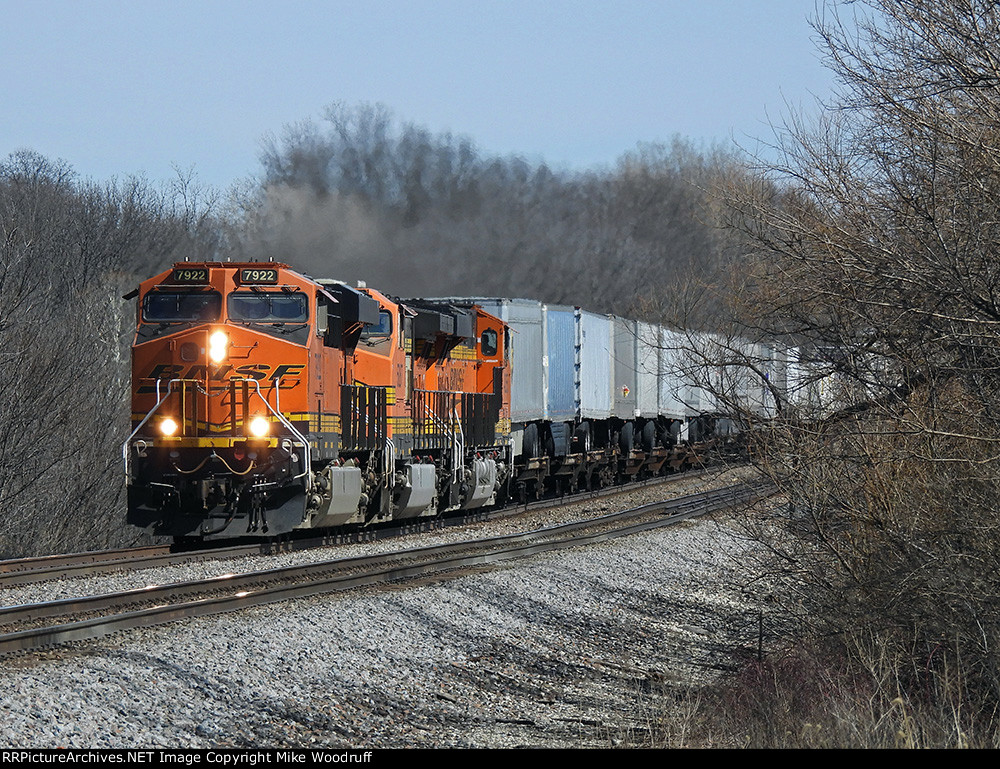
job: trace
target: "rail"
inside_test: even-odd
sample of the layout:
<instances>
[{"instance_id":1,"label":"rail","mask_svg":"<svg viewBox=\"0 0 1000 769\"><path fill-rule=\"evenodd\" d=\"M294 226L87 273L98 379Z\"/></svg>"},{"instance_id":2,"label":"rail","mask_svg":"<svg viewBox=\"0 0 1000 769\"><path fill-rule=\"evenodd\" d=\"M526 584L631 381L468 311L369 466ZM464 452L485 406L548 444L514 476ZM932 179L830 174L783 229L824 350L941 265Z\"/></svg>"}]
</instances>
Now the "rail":
<instances>
[{"instance_id":1,"label":"rail","mask_svg":"<svg viewBox=\"0 0 1000 769\"><path fill-rule=\"evenodd\" d=\"M0 636L0 653L9 653L102 636L117 630L161 624L188 617L207 616L295 598L339 592L361 586L383 584L431 574L456 576L482 565L570 547L596 543L676 523L738 504L748 503L775 493L774 486L741 484L704 493L651 504L585 521L577 521L527 532L347 559L341 559L144 588L109 594L0 609L0 623L10 630ZM40 619L77 614L88 618L44 627L35 626ZM19 630L17 623L29 623L31 627ZM98 611L111 613L94 617Z\"/></svg>"}]
</instances>

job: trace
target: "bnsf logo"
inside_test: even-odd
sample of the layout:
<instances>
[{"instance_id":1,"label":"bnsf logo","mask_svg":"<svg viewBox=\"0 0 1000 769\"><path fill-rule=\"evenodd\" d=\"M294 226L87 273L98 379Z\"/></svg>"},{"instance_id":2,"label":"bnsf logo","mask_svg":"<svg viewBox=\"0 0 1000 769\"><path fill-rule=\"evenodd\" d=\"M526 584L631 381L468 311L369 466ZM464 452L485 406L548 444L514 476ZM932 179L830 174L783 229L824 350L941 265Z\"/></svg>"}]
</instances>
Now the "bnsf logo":
<instances>
[{"instance_id":1,"label":"bnsf logo","mask_svg":"<svg viewBox=\"0 0 1000 769\"><path fill-rule=\"evenodd\" d=\"M191 379L198 380L208 379L212 382L225 382L232 377L246 378L261 381L267 380L273 382L281 378L280 388L287 389L296 386L299 382L299 375L306 364L282 364L275 366L264 364L248 364L236 367L229 365L211 367L201 364L194 365L185 370L183 366L174 364L161 364L156 366L147 374L139 379L150 380ZM143 385L136 391L140 393L151 393L156 391L155 385Z\"/></svg>"}]
</instances>

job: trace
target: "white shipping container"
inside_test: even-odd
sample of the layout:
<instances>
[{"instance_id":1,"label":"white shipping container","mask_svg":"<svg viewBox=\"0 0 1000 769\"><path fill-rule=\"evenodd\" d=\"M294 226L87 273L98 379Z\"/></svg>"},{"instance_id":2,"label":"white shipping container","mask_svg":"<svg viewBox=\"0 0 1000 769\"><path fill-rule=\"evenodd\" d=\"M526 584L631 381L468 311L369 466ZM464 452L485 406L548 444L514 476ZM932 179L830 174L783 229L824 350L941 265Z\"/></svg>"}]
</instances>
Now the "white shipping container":
<instances>
[{"instance_id":1,"label":"white shipping container","mask_svg":"<svg viewBox=\"0 0 1000 769\"><path fill-rule=\"evenodd\" d=\"M520 299L469 298L461 300L480 305L483 310L498 317L510 326L510 356L512 371L511 398L511 422L525 422L546 419L547 363L544 307L539 301Z\"/></svg>"},{"instance_id":2,"label":"white shipping container","mask_svg":"<svg viewBox=\"0 0 1000 769\"><path fill-rule=\"evenodd\" d=\"M661 415L676 419L683 419L694 414L685 403L685 381L682 367L685 337L683 333L660 326L659 331L660 354L658 359L659 379L659 395L658 408Z\"/></svg>"},{"instance_id":3,"label":"white shipping container","mask_svg":"<svg viewBox=\"0 0 1000 769\"><path fill-rule=\"evenodd\" d=\"M610 416L612 407L613 365L613 348L614 330L611 316L597 314L578 309L576 312L578 341L577 347L578 369L578 404L580 417L586 419L605 419Z\"/></svg>"},{"instance_id":4,"label":"white shipping container","mask_svg":"<svg viewBox=\"0 0 1000 769\"><path fill-rule=\"evenodd\" d=\"M660 352L659 333L659 326L643 322L638 322L637 329L635 359L636 363L637 405L642 417L652 418L659 414L659 389L658 385Z\"/></svg>"}]
</instances>

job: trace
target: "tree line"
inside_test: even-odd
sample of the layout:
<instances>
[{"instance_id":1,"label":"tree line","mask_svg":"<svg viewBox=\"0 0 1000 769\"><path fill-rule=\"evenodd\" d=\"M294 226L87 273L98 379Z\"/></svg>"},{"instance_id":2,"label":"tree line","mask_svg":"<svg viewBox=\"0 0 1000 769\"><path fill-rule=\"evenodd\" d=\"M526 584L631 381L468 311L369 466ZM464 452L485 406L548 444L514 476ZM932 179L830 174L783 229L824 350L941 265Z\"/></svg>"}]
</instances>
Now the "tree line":
<instances>
[{"instance_id":1,"label":"tree line","mask_svg":"<svg viewBox=\"0 0 1000 769\"><path fill-rule=\"evenodd\" d=\"M679 284L687 273L707 274L733 255L732 233L722 229L711 191L722 179L742 169L734 151L698 148L679 138L667 145L642 145L607 171L564 173L514 157L484 156L467 138L429 132L426 128L398 121L382 106L335 104L325 111L322 122L302 122L265 142L262 180L242 201L238 235L233 238L241 254L278 255L309 270L350 281L361 279L397 295L444 296L450 295L515 296L583 306L596 311L628 314Z\"/></svg>"}]
</instances>

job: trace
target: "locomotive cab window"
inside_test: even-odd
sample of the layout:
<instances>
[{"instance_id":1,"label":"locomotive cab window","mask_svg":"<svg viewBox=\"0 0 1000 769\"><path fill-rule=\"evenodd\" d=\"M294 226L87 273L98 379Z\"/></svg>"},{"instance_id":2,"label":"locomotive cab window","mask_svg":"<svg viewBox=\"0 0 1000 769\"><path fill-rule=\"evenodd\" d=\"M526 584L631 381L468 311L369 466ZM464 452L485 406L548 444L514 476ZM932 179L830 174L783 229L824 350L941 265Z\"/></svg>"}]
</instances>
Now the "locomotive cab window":
<instances>
[{"instance_id":1,"label":"locomotive cab window","mask_svg":"<svg viewBox=\"0 0 1000 769\"><path fill-rule=\"evenodd\" d=\"M378 340L382 338L391 337L393 331L392 314L388 311L380 310L379 315L379 324L366 326L361 335L362 340L374 339Z\"/></svg>"},{"instance_id":2,"label":"locomotive cab window","mask_svg":"<svg viewBox=\"0 0 1000 769\"><path fill-rule=\"evenodd\" d=\"M227 299L227 311L230 320L252 323L306 323L308 319L308 298L303 292L249 292L232 292Z\"/></svg>"},{"instance_id":3,"label":"locomotive cab window","mask_svg":"<svg viewBox=\"0 0 1000 769\"><path fill-rule=\"evenodd\" d=\"M142 319L147 322L171 323L215 321L220 317L221 305L221 295L217 292L165 291L151 291L145 295L142 305Z\"/></svg>"},{"instance_id":4,"label":"locomotive cab window","mask_svg":"<svg viewBox=\"0 0 1000 769\"><path fill-rule=\"evenodd\" d=\"M496 354L498 349L498 335L496 331L491 329L487 329L482 333L480 341L483 356L492 356Z\"/></svg>"}]
</instances>

